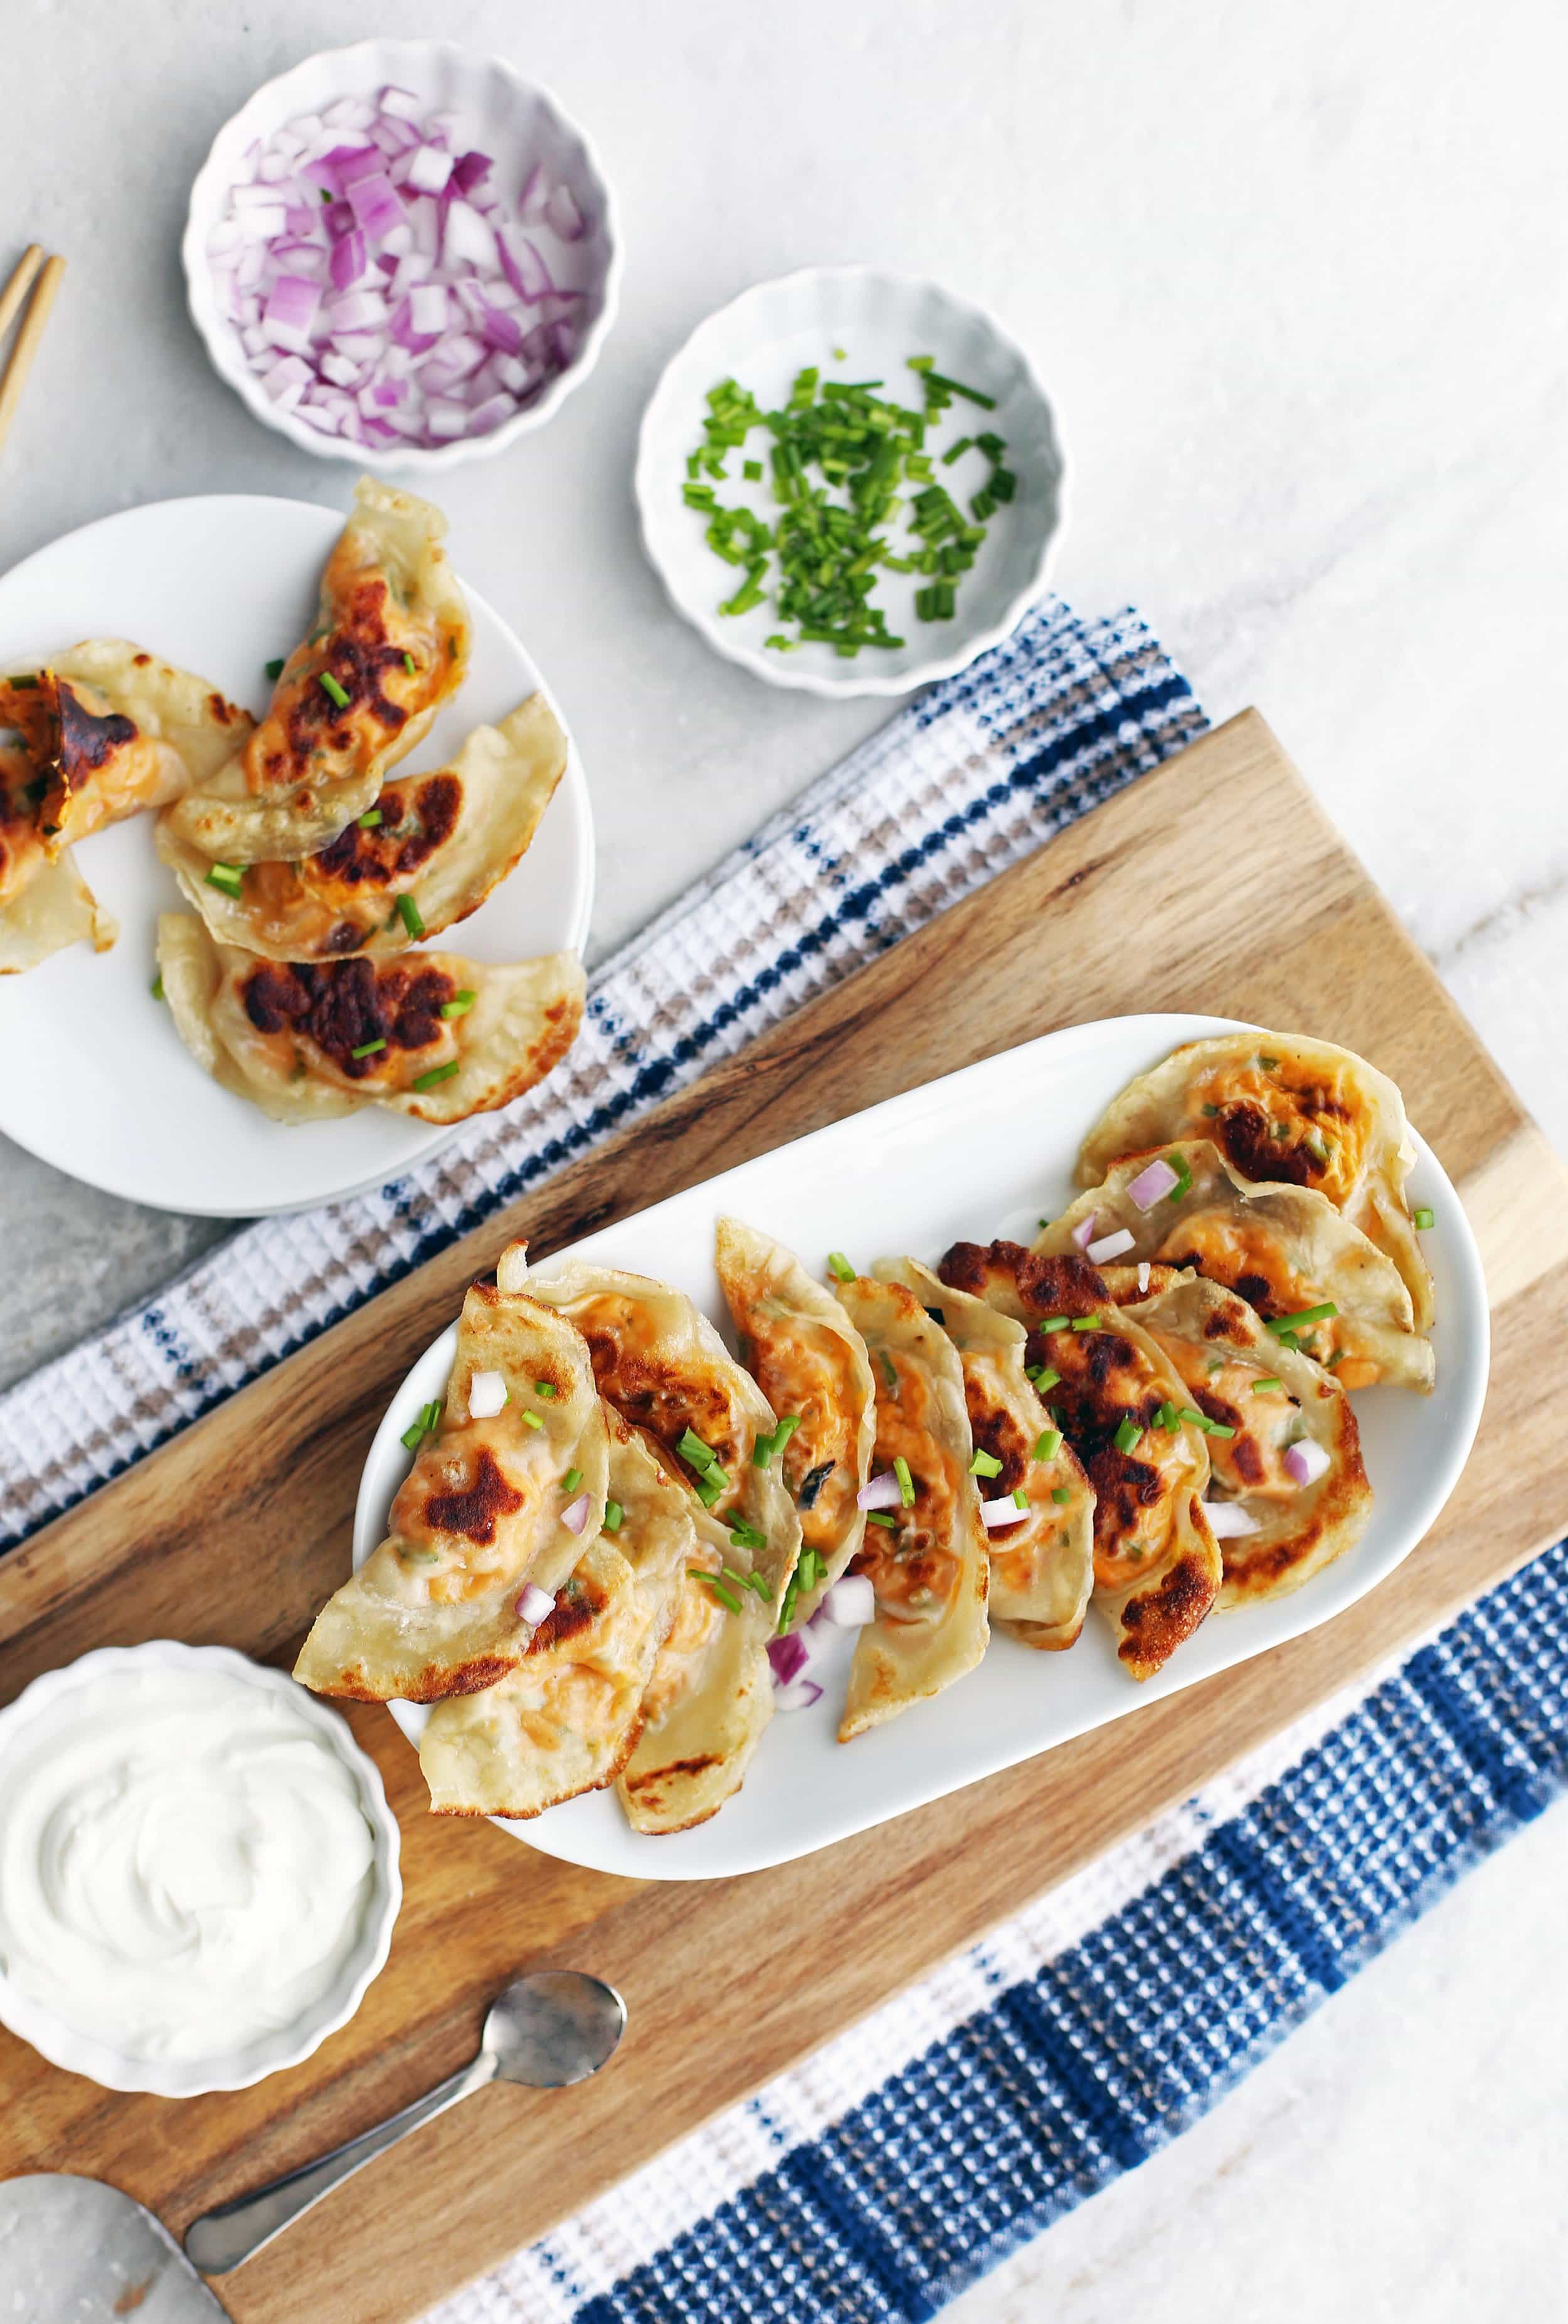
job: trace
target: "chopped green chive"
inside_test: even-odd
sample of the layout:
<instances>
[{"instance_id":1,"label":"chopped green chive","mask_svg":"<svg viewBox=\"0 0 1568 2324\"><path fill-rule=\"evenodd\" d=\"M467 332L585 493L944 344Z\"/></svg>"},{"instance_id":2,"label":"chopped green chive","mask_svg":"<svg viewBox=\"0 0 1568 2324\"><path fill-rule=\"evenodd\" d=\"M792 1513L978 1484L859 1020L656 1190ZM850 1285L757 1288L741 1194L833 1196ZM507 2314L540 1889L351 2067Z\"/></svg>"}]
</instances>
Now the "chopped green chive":
<instances>
[{"instance_id":1,"label":"chopped green chive","mask_svg":"<svg viewBox=\"0 0 1568 2324\"><path fill-rule=\"evenodd\" d=\"M1193 1183L1191 1170L1185 1157L1178 1153L1171 1152L1163 1157L1167 1166L1176 1173L1176 1182L1165 1199L1173 1203L1181 1201L1190 1190Z\"/></svg>"},{"instance_id":2,"label":"chopped green chive","mask_svg":"<svg viewBox=\"0 0 1568 2324\"><path fill-rule=\"evenodd\" d=\"M408 675L412 676L417 675L417 666L414 656L410 650L404 650L403 658L404 669Z\"/></svg>"},{"instance_id":3,"label":"chopped green chive","mask_svg":"<svg viewBox=\"0 0 1568 2324\"><path fill-rule=\"evenodd\" d=\"M1043 1321L1038 1327L1040 1332L1047 1333L1068 1329L1070 1319L1065 1315L1056 1315Z\"/></svg>"},{"instance_id":4,"label":"chopped green chive","mask_svg":"<svg viewBox=\"0 0 1568 2324\"><path fill-rule=\"evenodd\" d=\"M722 1469L715 1465L697 1478L693 1489L706 1508L712 1508L731 1486L731 1479Z\"/></svg>"},{"instance_id":5,"label":"chopped green chive","mask_svg":"<svg viewBox=\"0 0 1568 2324\"><path fill-rule=\"evenodd\" d=\"M1059 1505L1066 1503L1071 1498L1071 1492L1069 1487L1061 1486L1052 1489L1051 1497L1054 1502Z\"/></svg>"},{"instance_id":6,"label":"chopped green chive","mask_svg":"<svg viewBox=\"0 0 1568 2324\"><path fill-rule=\"evenodd\" d=\"M411 1451L416 1449L425 1435L434 1434L438 1430L442 1409L438 1401L432 1401L423 1406L417 1419L402 1434L401 1440L406 1448Z\"/></svg>"},{"instance_id":7,"label":"chopped green chive","mask_svg":"<svg viewBox=\"0 0 1568 2324\"><path fill-rule=\"evenodd\" d=\"M1204 1434L1231 1439L1237 1433L1234 1427L1213 1420L1206 1415L1190 1406L1180 1407L1179 1418L1199 1428Z\"/></svg>"},{"instance_id":8,"label":"chopped green chive","mask_svg":"<svg viewBox=\"0 0 1568 2324\"><path fill-rule=\"evenodd\" d=\"M347 706L350 697L337 678L331 672L321 672L318 679L321 689L339 710Z\"/></svg>"},{"instance_id":9,"label":"chopped green chive","mask_svg":"<svg viewBox=\"0 0 1568 2324\"><path fill-rule=\"evenodd\" d=\"M760 1550L767 1545L767 1535L743 1519L737 1518L733 1522L730 1538L732 1546Z\"/></svg>"},{"instance_id":10,"label":"chopped green chive","mask_svg":"<svg viewBox=\"0 0 1568 2324\"><path fill-rule=\"evenodd\" d=\"M1302 1327L1336 1317L1339 1312L1335 1302L1324 1301L1314 1306L1269 1322L1265 1326L1270 1333L1281 1337L1287 1332L1296 1332Z\"/></svg>"},{"instance_id":11,"label":"chopped green chive","mask_svg":"<svg viewBox=\"0 0 1568 2324\"><path fill-rule=\"evenodd\" d=\"M1000 1474L1003 1465L1001 1460L978 1446L974 1451L968 1472L973 1476L991 1479Z\"/></svg>"},{"instance_id":12,"label":"chopped green chive","mask_svg":"<svg viewBox=\"0 0 1568 2324\"><path fill-rule=\"evenodd\" d=\"M1029 1507L1028 1494L1022 1487L1014 1488L1011 1497L1016 1507L1021 1511L1027 1512Z\"/></svg>"},{"instance_id":13,"label":"chopped green chive","mask_svg":"<svg viewBox=\"0 0 1568 2324\"><path fill-rule=\"evenodd\" d=\"M719 1577L704 1572L702 1576L716 1599L731 1612L738 1615L742 1609L741 1600Z\"/></svg>"},{"instance_id":14,"label":"chopped green chive","mask_svg":"<svg viewBox=\"0 0 1568 2324\"><path fill-rule=\"evenodd\" d=\"M1042 1364L1026 1367L1026 1375L1039 1394L1043 1395L1060 1382L1061 1375L1056 1371Z\"/></svg>"},{"instance_id":15,"label":"chopped green chive","mask_svg":"<svg viewBox=\"0 0 1568 2324\"><path fill-rule=\"evenodd\" d=\"M533 1384L534 1389L539 1396L547 1400L554 1400L558 1393L558 1386L553 1382L546 1379L536 1379Z\"/></svg>"},{"instance_id":16,"label":"chopped green chive","mask_svg":"<svg viewBox=\"0 0 1568 2324\"><path fill-rule=\"evenodd\" d=\"M475 1005L477 996L474 990L461 989L451 1000L441 1004L439 1014L445 1019L451 1019L466 1014Z\"/></svg>"},{"instance_id":17,"label":"chopped green chive","mask_svg":"<svg viewBox=\"0 0 1568 2324\"><path fill-rule=\"evenodd\" d=\"M1423 1206L1416 1209L1414 1213L1414 1222L1416 1229L1423 1231L1432 1229L1434 1225L1434 1213L1431 1207Z\"/></svg>"},{"instance_id":18,"label":"chopped green chive","mask_svg":"<svg viewBox=\"0 0 1568 2324\"><path fill-rule=\"evenodd\" d=\"M405 893L398 897L396 908L410 938L420 938L426 932L425 924L412 896Z\"/></svg>"},{"instance_id":19,"label":"chopped green chive","mask_svg":"<svg viewBox=\"0 0 1568 2324\"><path fill-rule=\"evenodd\" d=\"M893 1464L894 1471L899 1485L901 1503L906 1508L913 1506L916 1497L916 1489L906 1457L899 1455L895 1457Z\"/></svg>"},{"instance_id":20,"label":"chopped green chive","mask_svg":"<svg viewBox=\"0 0 1568 2324\"><path fill-rule=\"evenodd\" d=\"M383 821L383 812L376 808L372 808L357 818L358 828L369 830L381 826Z\"/></svg>"},{"instance_id":21,"label":"chopped green chive","mask_svg":"<svg viewBox=\"0 0 1568 2324\"><path fill-rule=\"evenodd\" d=\"M1178 1410L1174 1402L1167 1400L1160 1407L1156 1416L1156 1424L1166 1434L1177 1434L1181 1424Z\"/></svg>"},{"instance_id":22,"label":"chopped green chive","mask_svg":"<svg viewBox=\"0 0 1568 2324\"><path fill-rule=\"evenodd\" d=\"M425 1432L420 1423L415 1423L401 1434L400 1441L408 1449L411 1451L417 1448L423 1437Z\"/></svg>"},{"instance_id":23,"label":"chopped green chive","mask_svg":"<svg viewBox=\"0 0 1568 2324\"><path fill-rule=\"evenodd\" d=\"M1214 1119L1218 1117L1219 1111L1218 1106L1212 1103L1205 1102L1202 1107L1202 1114L1206 1119Z\"/></svg>"},{"instance_id":24,"label":"chopped green chive","mask_svg":"<svg viewBox=\"0 0 1568 2324\"><path fill-rule=\"evenodd\" d=\"M837 1280L846 1282L855 1280L855 1270L843 1252L835 1250L829 1253L827 1263L830 1271Z\"/></svg>"},{"instance_id":25,"label":"chopped green chive","mask_svg":"<svg viewBox=\"0 0 1568 2324\"><path fill-rule=\"evenodd\" d=\"M153 977L151 988L152 997L160 1001L165 998L162 973L160 969Z\"/></svg>"},{"instance_id":26,"label":"chopped green chive","mask_svg":"<svg viewBox=\"0 0 1568 2324\"><path fill-rule=\"evenodd\" d=\"M241 894L244 873L244 867L220 862L214 862L206 875L206 883L236 899Z\"/></svg>"},{"instance_id":27,"label":"chopped green chive","mask_svg":"<svg viewBox=\"0 0 1568 2324\"><path fill-rule=\"evenodd\" d=\"M704 1472L712 1471L718 1463L718 1453L687 1425L677 1443L675 1451L690 1464Z\"/></svg>"},{"instance_id":28,"label":"chopped green chive","mask_svg":"<svg viewBox=\"0 0 1568 2324\"><path fill-rule=\"evenodd\" d=\"M609 1498L604 1504L602 1521L604 1529L613 1533L619 1530L623 1520L624 1512L622 1505Z\"/></svg>"},{"instance_id":29,"label":"chopped green chive","mask_svg":"<svg viewBox=\"0 0 1568 2324\"><path fill-rule=\"evenodd\" d=\"M801 1550L797 1571L800 1585L809 1590L826 1579L828 1570L826 1558L818 1551L808 1545Z\"/></svg>"},{"instance_id":30,"label":"chopped green chive","mask_svg":"<svg viewBox=\"0 0 1568 2324\"><path fill-rule=\"evenodd\" d=\"M1102 1319L1096 1314L1089 1316L1073 1319L1071 1328L1075 1332L1081 1333L1099 1330L1104 1328Z\"/></svg>"},{"instance_id":31,"label":"chopped green chive","mask_svg":"<svg viewBox=\"0 0 1568 2324\"><path fill-rule=\"evenodd\" d=\"M265 674L269 680L275 682L281 675L285 666L285 658L277 658L267 662L264 666Z\"/></svg>"},{"instance_id":32,"label":"chopped green chive","mask_svg":"<svg viewBox=\"0 0 1568 2324\"><path fill-rule=\"evenodd\" d=\"M1293 1330L1282 1329L1277 1334L1280 1345L1298 1350L1302 1344L1299 1334Z\"/></svg>"},{"instance_id":33,"label":"chopped green chive","mask_svg":"<svg viewBox=\"0 0 1568 2324\"><path fill-rule=\"evenodd\" d=\"M1059 1451L1062 1442L1061 1432L1055 1428L1048 1428L1041 1433L1035 1444L1032 1458L1037 1462L1043 1462L1054 1459Z\"/></svg>"},{"instance_id":34,"label":"chopped green chive","mask_svg":"<svg viewBox=\"0 0 1568 2324\"><path fill-rule=\"evenodd\" d=\"M524 1425L536 1431L542 1431L545 1424L540 1416L536 1413L524 1410L520 1416Z\"/></svg>"},{"instance_id":35,"label":"chopped green chive","mask_svg":"<svg viewBox=\"0 0 1568 2324\"><path fill-rule=\"evenodd\" d=\"M388 1045L385 1037L380 1037L353 1047L350 1053L352 1058L357 1060L374 1054L385 1049Z\"/></svg>"},{"instance_id":36,"label":"chopped green chive","mask_svg":"<svg viewBox=\"0 0 1568 2324\"><path fill-rule=\"evenodd\" d=\"M888 1388L896 1396L899 1391L899 1375L890 1355L884 1350L880 1351L880 1360Z\"/></svg>"},{"instance_id":37,"label":"chopped green chive","mask_svg":"<svg viewBox=\"0 0 1568 2324\"><path fill-rule=\"evenodd\" d=\"M867 1523L890 1530L897 1530L897 1521L890 1513L881 1511L867 1512Z\"/></svg>"},{"instance_id":38,"label":"chopped green chive","mask_svg":"<svg viewBox=\"0 0 1568 2324\"><path fill-rule=\"evenodd\" d=\"M561 1490L567 1495L575 1494L582 1484L583 1473L579 1468L574 1466L567 1471L562 1480Z\"/></svg>"},{"instance_id":39,"label":"chopped green chive","mask_svg":"<svg viewBox=\"0 0 1568 2324\"><path fill-rule=\"evenodd\" d=\"M1121 1421L1115 1431L1113 1442L1117 1450L1124 1454L1130 1453L1139 1442L1143 1432L1139 1424L1129 1416Z\"/></svg>"},{"instance_id":40,"label":"chopped green chive","mask_svg":"<svg viewBox=\"0 0 1568 2324\"><path fill-rule=\"evenodd\" d=\"M1277 1071L1280 1061L1277 1057L1259 1054L1258 1057L1258 1065L1266 1071Z\"/></svg>"},{"instance_id":41,"label":"chopped green chive","mask_svg":"<svg viewBox=\"0 0 1568 2324\"><path fill-rule=\"evenodd\" d=\"M456 1060L433 1068L414 1078L410 1086L415 1092L422 1093L457 1075L460 1067Z\"/></svg>"},{"instance_id":42,"label":"chopped green chive","mask_svg":"<svg viewBox=\"0 0 1568 2324\"><path fill-rule=\"evenodd\" d=\"M1255 1395L1268 1393L1283 1389L1285 1384L1278 1377L1268 1376L1253 1381L1251 1392Z\"/></svg>"}]
</instances>

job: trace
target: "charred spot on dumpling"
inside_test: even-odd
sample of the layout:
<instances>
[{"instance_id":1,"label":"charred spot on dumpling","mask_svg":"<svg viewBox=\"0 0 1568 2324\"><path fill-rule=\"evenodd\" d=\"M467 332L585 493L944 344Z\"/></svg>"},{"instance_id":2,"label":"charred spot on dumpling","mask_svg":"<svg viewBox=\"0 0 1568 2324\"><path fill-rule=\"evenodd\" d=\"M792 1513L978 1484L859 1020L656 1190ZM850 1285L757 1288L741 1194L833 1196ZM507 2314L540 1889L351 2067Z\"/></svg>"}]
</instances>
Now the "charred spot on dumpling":
<instances>
[{"instance_id":1,"label":"charred spot on dumpling","mask_svg":"<svg viewBox=\"0 0 1568 2324\"><path fill-rule=\"evenodd\" d=\"M981 1411L972 1405L970 1416L973 1444L1001 1464L997 1473L986 1480L986 1494L999 1498L1010 1494L1024 1483L1031 1447L1019 1424L1004 1406Z\"/></svg>"},{"instance_id":2,"label":"charred spot on dumpling","mask_svg":"<svg viewBox=\"0 0 1568 2324\"><path fill-rule=\"evenodd\" d=\"M119 713L97 714L88 708L69 684L62 679L56 684L59 737L58 753L60 771L68 789L78 780L105 767L115 754L137 740L138 730L134 721Z\"/></svg>"},{"instance_id":3,"label":"charred spot on dumpling","mask_svg":"<svg viewBox=\"0 0 1568 2324\"><path fill-rule=\"evenodd\" d=\"M573 1576L558 1591L551 1612L540 1625L530 1642L528 1651L530 1655L557 1648L587 1628L601 1616L608 1603L609 1593L602 1585L586 1577Z\"/></svg>"},{"instance_id":4,"label":"charred spot on dumpling","mask_svg":"<svg viewBox=\"0 0 1568 2324\"><path fill-rule=\"evenodd\" d=\"M1261 1450L1255 1438L1243 1427L1239 1427L1237 1434L1228 1447L1228 1465L1241 1482L1250 1486L1258 1486L1265 1480L1266 1468ZM1203 1398L1204 1408L1213 1417L1220 1416L1213 1411L1209 1399Z\"/></svg>"},{"instance_id":5,"label":"charred spot on dumpling","mask_svg":"<svg viewBox=\"0 0 1568 2324\"><path fill-rule=\"evenodd\" d=\"M1287 1133L1277 1138L1276 1129L1284 1130L1263 1107L1250 1101L1235 1101L1223 1107L1213 1127L1220 1147L1235 1168L1252 1180L1306 1185L1325 1175L1325 1163Z\"/></svg>"},{"instance_id":6,"label":"charred spot on dumpling","mask_svg":"<svg viewBox=\"0 0 1568 2324\"><path fill-rule=\"evenodd\" d=\"M1110 1298L1104 1277L1085 1259L1076 1254L1042 1256L1026 1251L1018 1277L1019 1288L1030 1305L1042 1315L1062 1313L1075 1318L1092 1314Z\"/></svg>"},{"instance_id":7,"label":"charred spot on dumpling","mask_svg":"<svg viewBox=\"0 0 1568 2324\"><path fill-rule=\"evenodd\" d=\"M733 1487L740 1481L740 1449L732 1436L729 1399L719 1384L704 1382L683 1368L625 1343L614 1327L595 1323L591 1314L581 1321L600 1394L635 1423L644 1427L674 1459L678 1474L695 1482L702 1473L676 1451L687 1427L710 1447Z\"/></svg>"},{"instance_id":8,"label":"charred spot on dumpling","mask_svg":"<svg viewBox=\"0 0 1568 2324\"><path fill-rule=\"evenodd\" d=\"M222 726L235 724L246 715L216 690L209 693L208 698L208 712L215 722ZM151 657L139 654L134 659L138 666L144 665Z\"/></svg>"},{"instance_id":9,"label":"charred spot on dumpling","mask_svg":"<svg viewBox=\"0 0 1568 2324\"><path fill-rule=\"evenodd\" d=\"M457 991L451 976L435 965L377 964L364 958L318 964L257 963L243 979L243 1004L250 1023L265 1035L289 1028L306 1034L346 1077L356 1080L374 1074L386 1050L416 1051L439 1038L442 1029L441 1008ZM353 1052L378 1040L386 1047L358 1057Z\"/></svg>"},{"instance_id":10,"label":"charred spot on dumpling","mask_svg":"<svg viewBox=\"0 0 1568 2324\"><path fill-rule=\"evenodd\" d=\"M1155 1591L1129 1600L1121 1617L1124 1634L1118 1646L1119 1657L1141 1677L1163 1665L1172 1653L1200 1627L1213 1605L1215 1593L1213 1578L1195 1554L1184 1554L1167 1570Z\"/></svg>"},{"instance_id":11,"label":"charred spot on dumpling","mask_svg":"<svg viewBox=\"0 0 1568 2324\"><path fill-rule=\"evenodd\" d=\"M515 1514L523 1506L525 1496L503 1474L487 1445L480 1445L470 1482L463 1487L426 1496L423 1521L434 1531L458 1535L482 1546L493 1544L500 1518Z\"/></svg>"}]
</instances>

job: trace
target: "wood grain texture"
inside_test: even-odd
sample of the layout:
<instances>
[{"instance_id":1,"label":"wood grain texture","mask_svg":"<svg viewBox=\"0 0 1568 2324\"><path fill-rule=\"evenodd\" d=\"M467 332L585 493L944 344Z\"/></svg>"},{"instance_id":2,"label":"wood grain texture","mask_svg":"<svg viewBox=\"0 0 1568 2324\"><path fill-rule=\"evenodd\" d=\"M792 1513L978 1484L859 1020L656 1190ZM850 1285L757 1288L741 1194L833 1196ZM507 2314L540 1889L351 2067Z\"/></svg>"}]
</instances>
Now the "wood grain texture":
<instances>
[{"instance_id":1,"label":"wood grain texture","mask_svg":"<svg viewBox=\"0 0 1568 2324\"><path fill-rule=\"evenodd\" d=\"M521 1966L554 1960L612 1977L629 1999L631 2029L613 2067L582 2089L547 2096L493 2087L373 2167L220 2288L236 2324L392 2324L414 2315L849 2023L1520 1563L1568 1523L1568 1454L1544 1461L1533 1416L1568 1383L1560 1313L1568 1287L1568 1178L1411 943L1314 806L1259 717L1243 714L606 1146L325 1334L0 1564L0 1692L96 1645L169 1634L284 1661L347 1563L352 1507L364 1454L392 1386L510 1236L526 1232L536 1254L864 1105L1062 1025L1135 1010L1207 1010L1346 1041L1394 1074L1475 1220L1493 1289L1493 1379L1474 1457L1440 1523L1397 1575L1336 1622L1171 1701L1137 1711L1136 1750L1118 1724L799 1864L699 1889L619 1881L539 1857L488 1825L429 1819L414 1756L379 1708L354 1708L349 1723L381 1765L403 1829L404 1907L388 1966L354 2023L305 2065L251 2090L176 2105L97 2091L0 2032L0 2174L50 2168L93 2172L134 2193L179 2232L195 2213L295 2165L405 2102L470 2054L487 1997ZM844 1895L856 1897L853 1944L835 1941ZM744 1963L745 1977L693 1976L700 1963ZM816 1964L809 1985L796 1974L803 1939Z\"/></svg>"}]
</instances>

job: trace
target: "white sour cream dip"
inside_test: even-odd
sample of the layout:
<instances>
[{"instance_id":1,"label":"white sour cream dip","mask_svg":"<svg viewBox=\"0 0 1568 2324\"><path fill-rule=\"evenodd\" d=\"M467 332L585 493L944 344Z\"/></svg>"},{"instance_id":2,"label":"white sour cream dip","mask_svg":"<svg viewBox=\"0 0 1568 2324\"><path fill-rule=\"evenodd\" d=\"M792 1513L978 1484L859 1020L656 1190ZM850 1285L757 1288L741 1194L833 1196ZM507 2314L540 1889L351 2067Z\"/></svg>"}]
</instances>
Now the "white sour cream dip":
<instances>
[{"instance_id":1,"label":"white sour cream dip","mask_svg":"<svg viewBox=\"0 0 1568 2324\"><path fill-rule=\"evenodd\" d=\"M356 1945L373 1889L374 1844L350 1769L304 1711L279 1692L226 1673L151 1667L92 1675L24 1724L0 1758L0 1969L16 1986L71 2026L134 2059L202 2060L241 2048L296 2022L329 1991Z\"/></svg>"}]
</instances>

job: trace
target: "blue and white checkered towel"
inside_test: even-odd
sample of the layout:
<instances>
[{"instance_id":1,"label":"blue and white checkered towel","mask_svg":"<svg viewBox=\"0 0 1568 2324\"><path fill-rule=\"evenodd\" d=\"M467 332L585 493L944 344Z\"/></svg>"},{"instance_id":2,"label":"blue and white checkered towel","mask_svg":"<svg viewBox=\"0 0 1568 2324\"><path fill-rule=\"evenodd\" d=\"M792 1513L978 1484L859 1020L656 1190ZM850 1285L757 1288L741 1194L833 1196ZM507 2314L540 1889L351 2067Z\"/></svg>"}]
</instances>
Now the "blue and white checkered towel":
<instances>
[{"instance_id":1,"label":"blue and white checkered towel","mask_svg":"<svg viewBox=\"0 0 1568 2324\"><path fill-rule=\"evenodd\" d=\"M1010 2246L1169 2138L1379 1947L1429 1895L1568 1781L1568 1682L1553 1646L1568 1612L1568 1550L1559 1550L1499 1591L1361 1699L1333 1703L825 2049L438 2310L428 2324L733 2324L744 2319L866 2324L929 2316ZM583 1036L565 1067L520 1105L470 1125L424 1169L373 1194L248 1228L152 1303L0 1398L0 1545L19 1540L263 1369L566 1161L938 912L1192 738L1205 724L1189 689L1135 614L1089 625L1048 602L1001 648L912 705L596 973ZM1212 2006L1174 2021L1159 1998L1176 1975Z\"/></svg>"}]
</instances>

